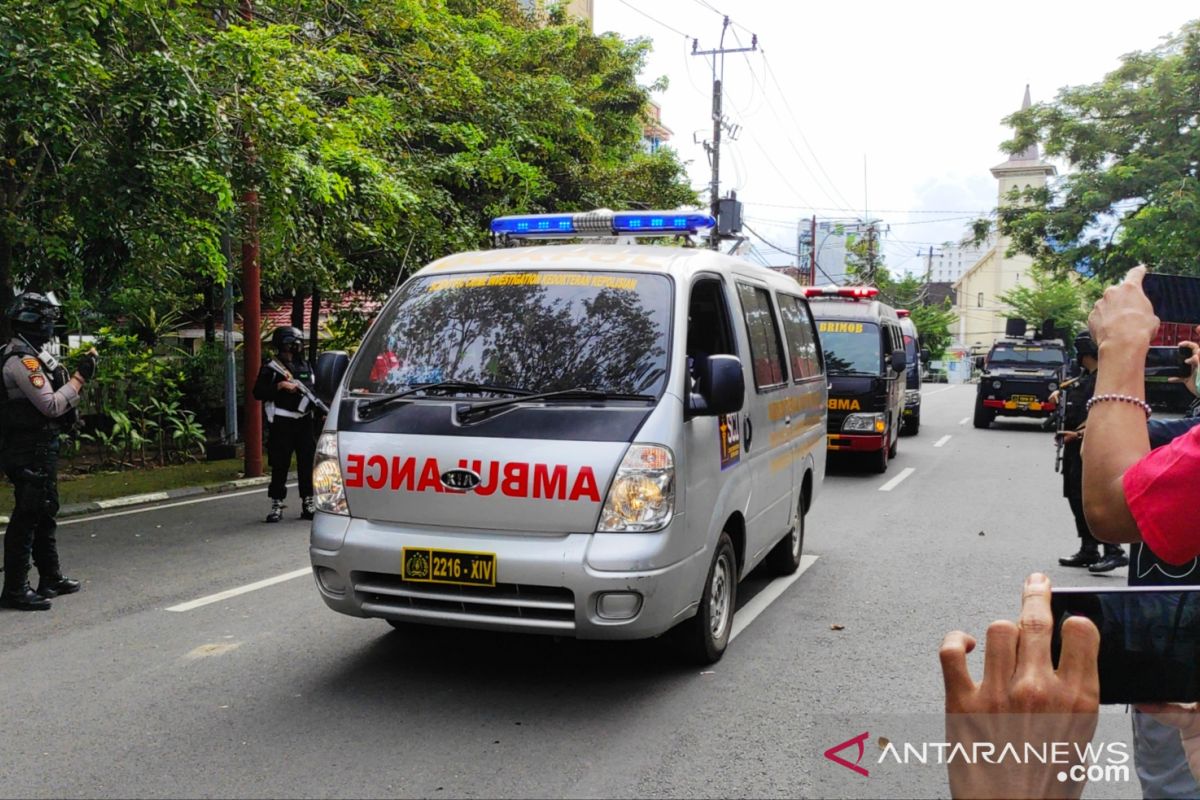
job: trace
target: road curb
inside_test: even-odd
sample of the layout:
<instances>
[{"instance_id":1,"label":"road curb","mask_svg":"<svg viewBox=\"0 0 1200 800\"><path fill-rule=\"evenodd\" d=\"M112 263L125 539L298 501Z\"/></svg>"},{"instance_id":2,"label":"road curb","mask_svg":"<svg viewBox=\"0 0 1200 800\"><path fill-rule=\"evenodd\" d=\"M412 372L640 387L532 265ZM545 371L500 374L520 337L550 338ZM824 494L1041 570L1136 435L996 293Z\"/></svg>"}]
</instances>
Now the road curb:
<instances>
[{"instance_id":1,"label":"road curb","mask_svg":"<svg viewBox=\"0 0 1200 800\"><path fill-rule=\"evenodd\" d=\"M143 506L151 506L159 503L205 495L227 493L260 486L266 486L270 481L270 477L265 477L236 479L215 484L185 487L164 491L125 496L116 498L65 505L60 508L56 518L62 519L120 509ZM8 524L9 517L0 515L0 525ZM289 482L296 480L297 473L291 472L288 477Z\"/></svg>"}]
</instances>

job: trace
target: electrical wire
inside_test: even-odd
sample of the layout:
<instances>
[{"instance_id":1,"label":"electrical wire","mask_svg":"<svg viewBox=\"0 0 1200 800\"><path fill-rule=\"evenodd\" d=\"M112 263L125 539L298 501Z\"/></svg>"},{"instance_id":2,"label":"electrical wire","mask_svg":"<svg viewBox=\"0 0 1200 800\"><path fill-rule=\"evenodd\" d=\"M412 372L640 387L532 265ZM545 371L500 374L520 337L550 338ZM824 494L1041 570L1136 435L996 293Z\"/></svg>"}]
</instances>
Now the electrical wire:
<instances>
[{"instance_id":1,"label":"electrical wire","mask_svg":"<svg viewBox=\"0 0 1200 800\"><path fill-rule=\"evenodd\" d=\"M686 39L692 39L693 37L654 17L626 0L617 0L622 4L646 18L666 29Z\"/></svg>"}]
</instances>

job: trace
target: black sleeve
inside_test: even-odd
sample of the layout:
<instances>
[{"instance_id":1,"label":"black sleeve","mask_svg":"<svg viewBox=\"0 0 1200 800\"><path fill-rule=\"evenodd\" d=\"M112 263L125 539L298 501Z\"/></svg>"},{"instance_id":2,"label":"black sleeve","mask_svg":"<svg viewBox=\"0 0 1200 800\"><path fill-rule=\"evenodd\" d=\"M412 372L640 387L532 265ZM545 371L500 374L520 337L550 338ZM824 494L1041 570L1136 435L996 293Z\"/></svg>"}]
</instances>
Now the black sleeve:
<instances>
[{"instance_id":1,"label":"black sleeve","mask_svg":"<svg viewBox=\"0 0 1200 800\"><path fill-rule=\"evenodd\" d=\"M258 374L253 390L253 396L257 399L264 402L270 401L273 402L277 400L277 396L276 385L280 376L272 369L268 365L263 365Z\"/></svg>"}]
</instances>

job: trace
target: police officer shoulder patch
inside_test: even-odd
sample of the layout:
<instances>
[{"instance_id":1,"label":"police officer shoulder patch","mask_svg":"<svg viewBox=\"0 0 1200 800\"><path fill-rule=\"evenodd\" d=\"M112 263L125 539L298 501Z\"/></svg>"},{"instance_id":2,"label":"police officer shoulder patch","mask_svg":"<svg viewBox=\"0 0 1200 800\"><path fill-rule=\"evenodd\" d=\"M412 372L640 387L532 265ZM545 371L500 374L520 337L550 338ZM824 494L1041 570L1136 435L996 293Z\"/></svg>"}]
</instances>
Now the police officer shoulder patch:
<instances>
[{"instance_id":1,"label":"police officer shoulder patch","mask_svg":"<svg viewBox=\"0 0 1200 800\"><path fill-rule=\"evenodd\" d=\"M40 389L45 386L45 377L39 373L31 373L29 377L31 383L35 388Z\"/></svg>"},{"instance_id":2,"label":"police officer shoulder patch","mask_svg":"<svg viewBox=\"0 0 1200 800\"><path fill-rule=\"evenodd\" d=\"M21 363L31 372L35 372L40 371L41 365L37 358L31 357L25 357L21 359Z\"/></svg>"}]
</instances>

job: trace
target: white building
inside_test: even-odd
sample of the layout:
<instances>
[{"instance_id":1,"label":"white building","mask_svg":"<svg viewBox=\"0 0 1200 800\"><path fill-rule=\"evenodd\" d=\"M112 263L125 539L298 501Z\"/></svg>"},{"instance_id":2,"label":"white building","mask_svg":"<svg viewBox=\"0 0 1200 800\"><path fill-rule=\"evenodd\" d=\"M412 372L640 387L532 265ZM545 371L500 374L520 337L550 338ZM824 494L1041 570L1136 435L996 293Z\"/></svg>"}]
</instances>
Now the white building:
<instances>
[{"instance_id":1,"label":"white building","mask_svg":"<svg viewBox=\"0 0 1200 800\"><path fill-rule=\"evenodd\" d=\"M981 244L974 244L969 238L956 243L947 243L934 247L926 254L925 273L927 282L955 283L986 253L993 247L995 241L990 238Z\"/></svg>"}]
</instances>

